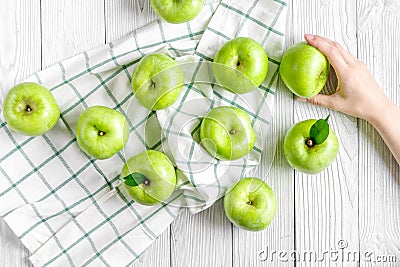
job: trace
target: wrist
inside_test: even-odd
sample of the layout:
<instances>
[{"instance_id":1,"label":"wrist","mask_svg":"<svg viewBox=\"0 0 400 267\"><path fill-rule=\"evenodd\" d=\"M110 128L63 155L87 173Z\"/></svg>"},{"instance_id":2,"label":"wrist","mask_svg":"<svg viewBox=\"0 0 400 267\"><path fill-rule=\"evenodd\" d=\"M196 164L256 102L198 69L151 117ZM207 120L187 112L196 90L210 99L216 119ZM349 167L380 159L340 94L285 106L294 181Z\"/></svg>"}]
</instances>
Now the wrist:
<instances>
[{"instance_id":1,"label":"wrist","mask_svg":"<svg viewBox=\"0 0 400 267\"><path fill-rule=\"evenodd\" d=\"M370 111L373 111L364 119L367 121L375 128L377 129L386 124L386 122L392 120L390 119L398 117L400 111L398 107L392 102L388 99L386 100L388 101L382 101L380 105Z\"/></svg>"}]
</instances>

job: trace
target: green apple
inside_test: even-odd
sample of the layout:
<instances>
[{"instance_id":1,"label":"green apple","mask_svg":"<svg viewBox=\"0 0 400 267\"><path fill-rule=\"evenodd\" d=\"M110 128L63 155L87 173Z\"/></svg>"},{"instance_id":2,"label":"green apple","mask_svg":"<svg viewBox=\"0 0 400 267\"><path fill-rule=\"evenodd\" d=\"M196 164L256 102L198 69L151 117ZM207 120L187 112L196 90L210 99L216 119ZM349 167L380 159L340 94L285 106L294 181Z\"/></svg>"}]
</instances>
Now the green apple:
<instances>
[{"instance_id":1,"label":"green apple","mask_svg":"<svg viewBox=\"0 0 400 267\"><path fill-rule=\"evenodd\" d=\"M77 142L82 151L91 156L98 159L106 159L112 156L118 152L124 147L128 140L129 135L128 124L125 117L120 112L104 106L92 106L82 112L77 122L76 133Z\"/></svg>"},{"instance_id":2,"label":"green apple","mask_svg":"<svg viewBox=\"0 0 400 267\"><path fill-rule=\"evenodd\" d=\"M222 160L235 160L244 156L250 152L254 146L256 139L256 135L251 125L250 119L247 113L239 108L227 106L220 106L209 111L203 119L200 128L200 135L201 143L206 150L213 156Z\"/></svg>"},{"instance_id":3,"label":"green apple","mask_svg":"<svg viewBox=\"0 0 400 267\"><path fill-rule=\"evenodd\" d=\"M240 94L249 92L260 86L267 76L268 68L268 57L263 47L259 43L252 39L243 37L238 37L227 42L221 47L214 57L213 66L213 70L216 81L225 88L235 93Z\"/></svg>"},{"instance_id":4,"label":"green apple","mask_svg":"<svg viewBox=\"0 0 400 267\"><path fill-rule=\"evenodd\" d=\"M170 23L181 23L189 21L196 17L200 12L204 4L204 0L150 0L150 3L155 13L166 21Z\"/></svg>"},{"instance_id":5,"label":"green apple","mask_svg":"<svg viewBox=\"0 0 400 267\"><path fill-rule=\"evenodd\" d=\"M121 173L121 177L124 181L124 185L131 197L137 202L144 205L154 205L163 202L172 194L175 189L177 180L174 167L168 157L164 153L153 150L146 150L130 158L123 167Z\"/></svg>"},{"instance_id":6,"label":"green apple","mask_svg":"<svg viewBox=\"0 0 400 267\"><path fill-rule=\"evenodd\" d=\"M310 136L310 130L317 120L313 119L303 121L299 122L290 128L287 133L284 140L284 155L290 165L297 170L309 174L315 174L321 172L331 164L335 159L339 149L338 140L332 129L328 125L326 131L326 138L322 143L318 142Z\"/></svg>"},{"instance_id":7,"label":"green apple","mask_svg":"<svg viewBox=\"0 0 400 267\"><path fill-rule=\"evenodd\" d=\"M227 191L224 198L224 208L227 218L235 225L243 229L251 231L257 231L264 230L273 220L277 210L277 200L274 192L265 182L257 178L243 178L235 184L229 189Z\"/></svg>"},{"instance_id":8,"label":"green apple","mask_svg":"<svg viewBox=\"0 0 400 267\"><path fill-rule=\"evenodd\" d=\"M329 75L330 65L328 60L325 55L321 53L318 49L304 42L295 44L286 50L283 56L280 66L280 75L284 83L292 92L298 96L306 98L312 97L318 94L323 88L327 81Z\"/></svg>"},{"instance_id":9,"label":"green apple","mask_svg":"<svg viewBox=\"0 0 400 267\"><path fill-rule=\"evenodd\" d=\"M153 110L157 110L164 109L172 105L178 98L184 82L184 75L182 70L176 63L174 59L164 54L157 53L147 55L142 58L137 65L132 75L132 86L135 96L142 105L148 109Z\"/></svg>"},{"instance_id":10,"label":"green apple","mask_svg":"<svg viewBox=\"0 0 400 267\"><path fill-rule=\"evenodd\" d=\"M10 128L19 133L30 136L36 136L44 134L55 126L60 116L60 111L57 103L54 97L50 91L41 85L34 83L28 82L19 84L12 88L6 95L3 105L3 110L4 118Z\"/></svg>"}]
</instances>

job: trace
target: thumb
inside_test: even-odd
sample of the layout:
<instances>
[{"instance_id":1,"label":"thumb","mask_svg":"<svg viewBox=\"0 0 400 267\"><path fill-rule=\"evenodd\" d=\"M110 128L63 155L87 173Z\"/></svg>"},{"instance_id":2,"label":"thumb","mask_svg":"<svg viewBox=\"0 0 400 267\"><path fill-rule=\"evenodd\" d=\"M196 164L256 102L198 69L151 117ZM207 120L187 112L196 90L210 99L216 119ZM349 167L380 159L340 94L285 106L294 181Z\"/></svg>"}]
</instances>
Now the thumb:
<instances>
[{"instance_id":1,"label":"thumb","mask_svg":"<svg viewBox=\"0 0 400 267\"><path fill-rule=\"evenodd\" d=\"M331 109L335 109L335 105L333 99L331 95L330 95L319 94L315 96L310 98L306 98L298 97L297 100L301 102L304 102L319 106L326 107Z\"/></svg>"}]
</instances>

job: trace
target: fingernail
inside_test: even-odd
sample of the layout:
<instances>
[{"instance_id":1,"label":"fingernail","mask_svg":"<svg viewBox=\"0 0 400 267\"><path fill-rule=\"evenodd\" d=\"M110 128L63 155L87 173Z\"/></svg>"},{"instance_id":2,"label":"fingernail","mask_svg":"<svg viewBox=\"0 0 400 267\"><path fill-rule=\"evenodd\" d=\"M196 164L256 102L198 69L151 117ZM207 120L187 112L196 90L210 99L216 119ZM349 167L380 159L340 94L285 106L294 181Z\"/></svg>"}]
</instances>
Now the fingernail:
<instances>
[{"instance_id":1,"label":"fingernail","mask_svg":"<svg viewBox=\"0 0 400 267\"><path fill-rule=\"evenodd\" d=\"M305 38L308 40L313 40L314 39L314 35L310 34L305 34Z\"/></svg>"},{"instance_id":2,"label":"fingernail","mask_svg":"<svg viewBox=\"0 0 400 267\"><path fill-rule=\"evenodd\" d=\"M302 102L307 102L307 99L306 98L298 97L297 96L297 101Z\"/></svg>"}]
</instances>

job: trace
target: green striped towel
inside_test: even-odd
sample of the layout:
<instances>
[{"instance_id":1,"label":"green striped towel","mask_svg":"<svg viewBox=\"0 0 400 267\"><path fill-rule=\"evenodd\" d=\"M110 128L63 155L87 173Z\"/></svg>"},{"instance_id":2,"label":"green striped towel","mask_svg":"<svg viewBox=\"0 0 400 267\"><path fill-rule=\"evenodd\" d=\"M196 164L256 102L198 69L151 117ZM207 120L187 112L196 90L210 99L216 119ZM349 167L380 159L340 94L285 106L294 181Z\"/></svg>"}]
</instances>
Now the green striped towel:
<instances>
[{"instance_id":1,"label":"green striped towel","mask_svg":"<svg viewBox=\"0 0 400 267\"><path fill-rule=\"evenodd\" d=\"M158 21L136 31L124 39L84 52L37 73L26 80L40 83L51 90L60 106L61 118L54 129L40 137L28 137L12 132L0 116L0 214L33 255L29 259L36 266L129 266L170 224L183 208L189 208L193 214L207 208L223 195L227 187L242 177L250 174L261 161L267 162L272 160L261 156L274 149L264 142L269 132L278 74L278 68L283 49L287 4L281 0L225 1L206 4L199 16L190 22L176 25ZM255 39L263 45L269 56L269 71L267 79L260 88L250 93L238 96L220 88L214 84L210 64L215 53L224 42L239 35ZM230 105L238 107L248 112L257 135L257 142L252 152L243 159L230 162L216 160L210 157L195 140L200 120L210 109L220 105ZM119 173L126 159L145 149L154 149L166 152L180 170L178 189L166 202L155 206L143 206L131 200L121 185ZM160 51L171 54L181 65L185 73L186 84L177 102L165 111L150 112L142 107L134 97L130 85L132 70L143 55ZM104 105L122 112L129 122L130 134L129 141L123 151L106 160L94 160L79 150L75 136L75 129L78 116L86 108L94 105Z\"/></svg>"}]
</instances>

